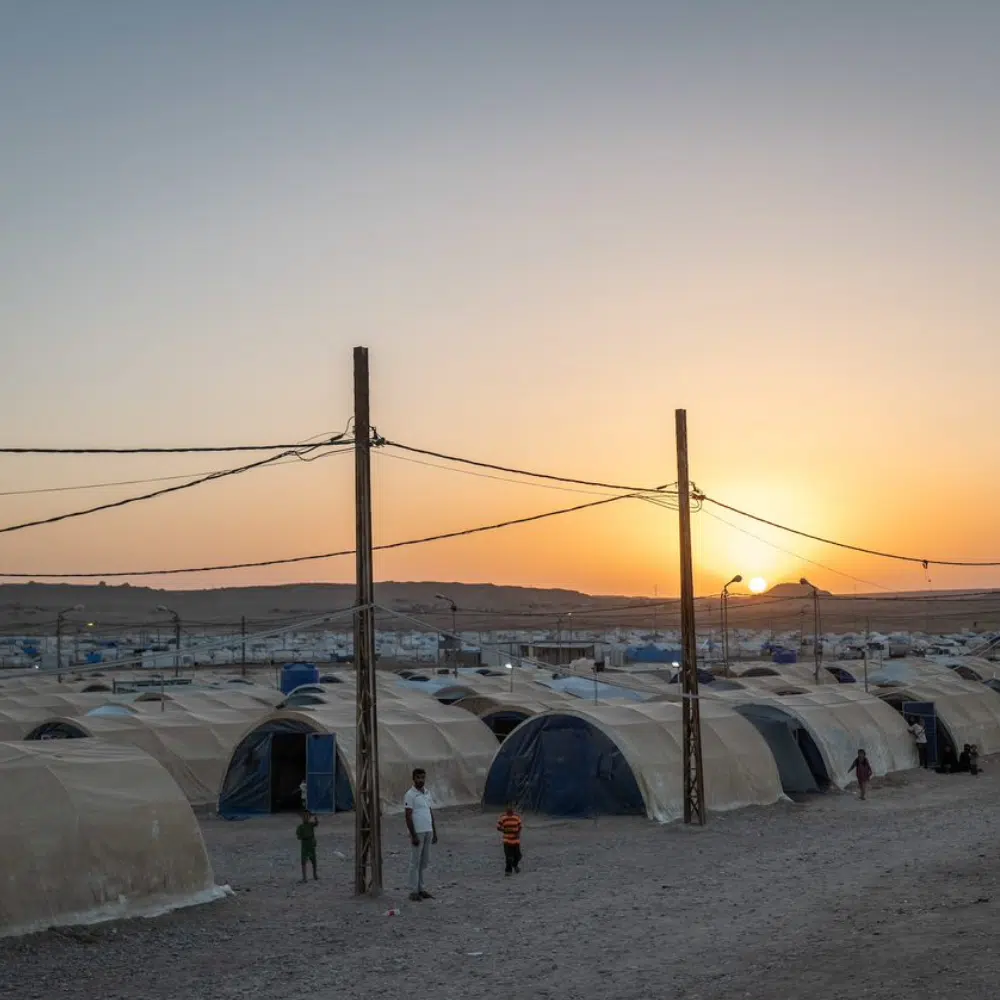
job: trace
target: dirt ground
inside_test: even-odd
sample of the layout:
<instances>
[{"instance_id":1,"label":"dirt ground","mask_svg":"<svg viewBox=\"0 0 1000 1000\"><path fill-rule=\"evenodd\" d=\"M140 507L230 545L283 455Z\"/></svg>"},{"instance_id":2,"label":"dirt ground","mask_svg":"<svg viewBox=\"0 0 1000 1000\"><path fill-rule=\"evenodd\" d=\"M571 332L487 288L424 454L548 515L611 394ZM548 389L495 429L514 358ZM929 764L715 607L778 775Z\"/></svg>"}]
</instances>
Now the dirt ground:
<instances>
[{"instance_id":1,"label":"dirt ground","mask_svg":"<svg viewBox=\"0 0 1000 1000\"><path fill-rule=\"evenodd\" d=\"M208 819L202 824L219 879L236 891L225 901L161 917L0 942L0 996L5 1000L155 998L194 1000L333 998L482 998L502 993L548 998L785 998L890 1000L940 994L956 1000L994 995L1000 896L996 830L1000 803L1000 760L993 759L980 777L911 773L876 782L869 802L839 792L802 803L711 817L707 828L660 827L643 820L556 821L527 817L522 874L505 880L492 816L470 811L440 815L441 837L430 874L435 900L411 905L403 892L407 847L399 816L385 819L387 893L380 901L358 901L351 896L352 816L325 821L319 839L320 881L299 886L293 817L237 822ZM402 906L398 917L384 915L393 903Z\"/></svg>"}]
</instances>

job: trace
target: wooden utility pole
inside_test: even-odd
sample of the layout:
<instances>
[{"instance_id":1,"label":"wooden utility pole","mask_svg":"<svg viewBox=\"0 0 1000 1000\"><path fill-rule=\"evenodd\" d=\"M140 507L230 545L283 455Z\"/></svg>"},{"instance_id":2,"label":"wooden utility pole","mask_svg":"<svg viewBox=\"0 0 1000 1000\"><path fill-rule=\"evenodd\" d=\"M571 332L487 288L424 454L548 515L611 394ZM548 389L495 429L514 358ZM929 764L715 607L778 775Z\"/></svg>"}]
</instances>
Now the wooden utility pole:
<instances>
[{"instance_id":1,"label":"wooden utility pole","mask_svg":"<svg viewBox=\"0 0 1000 1000\"><path fill-rule=\"evenodd\" d=\"M372 515L371 508L371 446L368 349L357 346L354 351L356 530L356 604L354 638L357 702L355 818L355 890L357 894L379 894L382 889L382 856L376 685Z\"/></svg>"},{"instance_id":2,"label":"wooden utility pole","mask_svg":"<svg viewBox=\"0 0 1000 1000\"><path fill-rule=\"evenodd\" d=\"M678 476L680 551L682 661L681 669L682 691L684 779L684 820L686 824L696 822L703 826L706 821L698 681L697 647L691 530L690 496L686 412L680 409L675 412Z\"/></svg>"}]
</instances>

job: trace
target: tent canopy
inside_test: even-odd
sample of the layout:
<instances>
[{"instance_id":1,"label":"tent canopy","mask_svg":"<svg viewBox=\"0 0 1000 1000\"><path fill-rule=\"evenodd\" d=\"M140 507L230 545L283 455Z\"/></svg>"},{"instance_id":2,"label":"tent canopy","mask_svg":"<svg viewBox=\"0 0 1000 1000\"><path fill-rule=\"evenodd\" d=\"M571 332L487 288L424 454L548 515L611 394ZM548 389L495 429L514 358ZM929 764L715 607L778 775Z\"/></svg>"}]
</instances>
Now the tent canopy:
<instances>
[{"instance_id":1,"label":"tent canopy","mask_svg":"<svg viewBox=\"0 0 1000 1000\"><path fill-rule=\"evenodd\" d=\"M574 704L552 709L529 719L516 728L498 750L487 779L484 801L494 807L512 800L539 811L567 815L588 815L603 812L641 812L664 823L683 815L681 707L670 701L651 702L607 705ZM776 803L782 796L777 768L768 746L753 726L727 706L705 701L701 712L706 805L716 811Z\"/></svg>"},{"instance_id":2,"label":"tent canopy","mask_svg":"<svg viewBox=\"0 0 1000 1000\"><path fill-rule=\"evenodd\" d=\"M4 790L4 807L0 812L0 935L24 934L56 925L76 924L151 913L216 898L223 893L216 888L200 830L191 809L175 782L155 760L135 747L111 745L90 739L39 743L0 744L0 785Z\"/></svg>"}]
</instances>

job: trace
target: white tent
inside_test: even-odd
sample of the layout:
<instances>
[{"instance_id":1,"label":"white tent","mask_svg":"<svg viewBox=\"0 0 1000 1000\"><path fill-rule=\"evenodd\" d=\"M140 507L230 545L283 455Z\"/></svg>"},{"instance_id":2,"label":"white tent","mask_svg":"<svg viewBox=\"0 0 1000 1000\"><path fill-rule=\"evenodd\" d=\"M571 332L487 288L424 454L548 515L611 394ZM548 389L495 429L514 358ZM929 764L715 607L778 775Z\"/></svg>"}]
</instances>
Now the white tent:
<instances>
[{"instance_id":1,"label":"white tent","mask_svg":"<svg viewBox=\"0 0 1000 1000\"><path fill-rule=\"evenodd\" d=\"M0 813L0 935L24 934L51 927L156 913L217 898L225 891L216 887L200 830L190 807L174 781L157 762L134 747L109 745L91 739L42 743L0 744L0 792L4 805Z\"/></svg>"}]
</instances>

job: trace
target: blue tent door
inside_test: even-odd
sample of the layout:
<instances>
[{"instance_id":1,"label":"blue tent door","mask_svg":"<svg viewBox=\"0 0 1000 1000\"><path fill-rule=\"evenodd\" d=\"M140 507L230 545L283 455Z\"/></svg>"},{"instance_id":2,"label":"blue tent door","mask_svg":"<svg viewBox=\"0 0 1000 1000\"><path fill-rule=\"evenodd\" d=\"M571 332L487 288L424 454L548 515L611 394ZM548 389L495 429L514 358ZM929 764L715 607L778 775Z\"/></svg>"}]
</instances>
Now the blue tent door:
<instances>
[{"instance_id":1,"label":"blue tent door","mask_svg":"<svg viewBox=\"0 0 1000 1000\"><path fill-rule=\"evenodd\" d=\"M924 727L927 740L927 767L935 767L939 764L936 711L933 702L903 702L902 710L905 717L917 716Z\"/></svg>"},{"instance_id":2,"label":"blue tent door","mask_svg":"<svg viewBox=\"0 0 1000 1000\"><path fill-rule=\"evenodd\" d=\"M309 733L306 739L306 786L307 808L314 813L331 813L335 810L336 737L332 734L323 734Z\"/></svg>"}]
</instances>

